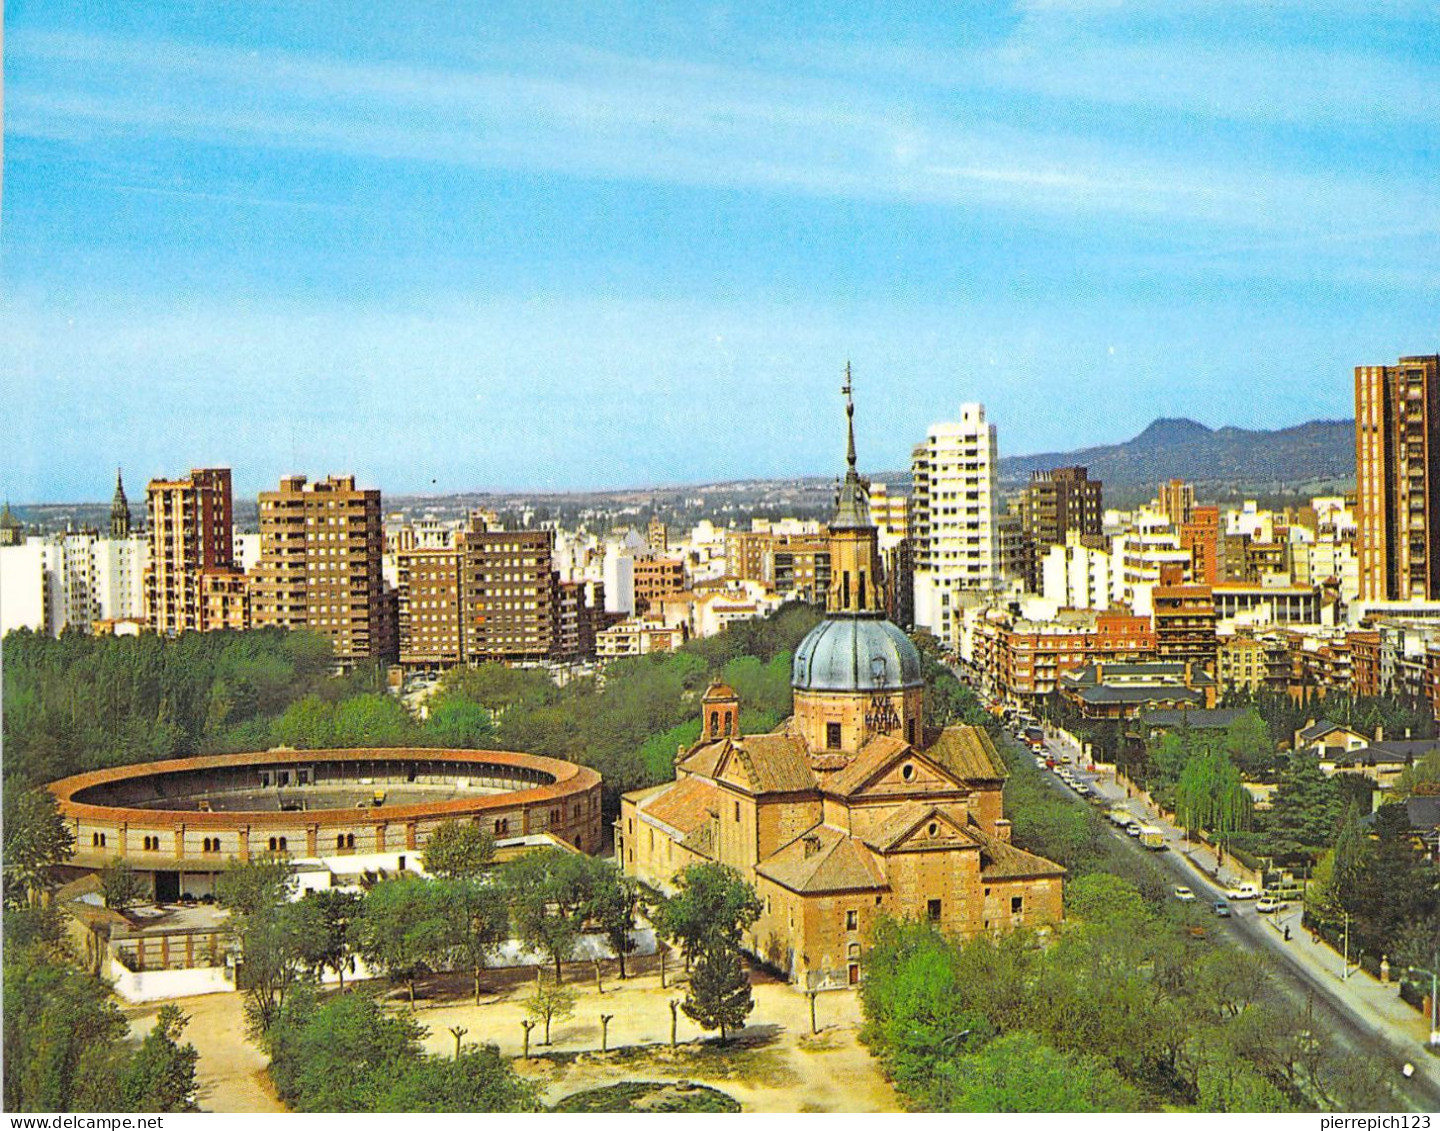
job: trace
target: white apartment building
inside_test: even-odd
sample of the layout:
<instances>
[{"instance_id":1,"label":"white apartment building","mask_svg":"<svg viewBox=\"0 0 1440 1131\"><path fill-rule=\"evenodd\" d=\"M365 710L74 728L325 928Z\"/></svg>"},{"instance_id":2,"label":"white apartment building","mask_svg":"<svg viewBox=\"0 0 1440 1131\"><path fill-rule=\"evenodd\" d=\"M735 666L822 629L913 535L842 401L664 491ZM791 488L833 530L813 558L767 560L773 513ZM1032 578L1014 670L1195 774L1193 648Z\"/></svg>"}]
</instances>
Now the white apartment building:
<instances>
[{"instance_id":1,"label":"white apartment building","mask_svg":"<svg viewBox=\"0 0 1440 1131\"><path fill-rule=\"evenodd\" d=\"M932 424L925 440L914 448L912 456L913 485L908 522L914 547L914 622L951 645L959 645L961 593L992 593L1004 586L1001 540L997 522L997 443L995 426L986 422L984 407L978 403L961 404L959 421Z\"/></svg>"},{"instance_id":2,"label":"white apartment building","mask_svg":"<svg viewBox=\"0 0 1440 1131\"><path fill-rule=\"evenodd\" d=\"M143 619L143 575L148 556L148 541L140 535L122 539L103 538L91 531L46 537L32 536L20 545L0 548L0 635L19 627L56 636L68 626L88 633L98 620Z\"/></svg>"},{"instance_id":3,"label":"white apartment building","mask_svg":"<svg viewBox=\"0 0 1440 1131\"><path fill-rule=\"evenodd\" d=\"M1144 507L1135 515L1130 530L1113 538L1114 552L1120 569L1123 599L1136 615L1146 616L1152 613L1152 591L1160 579L1162 566L1179 566L1187 580L1191 575L1192 559L1190 551L1181 548L1179 534L1164 514Z\"/></svg>"},{"instance_id":4,"label":"white apartment building","mask_svg":"<svg viewBox=\"0 0 1440 1131\"><path fill-rule=\"evenodd\" d=\"M1053 602L1057 608L1106 610L1124 600L1123 578L1112 551L1084 546L1078 531L1070 531L1064 545L1052 546L1041 563L1041 594L1047 602Z\"/></svg>"}]
</instances>

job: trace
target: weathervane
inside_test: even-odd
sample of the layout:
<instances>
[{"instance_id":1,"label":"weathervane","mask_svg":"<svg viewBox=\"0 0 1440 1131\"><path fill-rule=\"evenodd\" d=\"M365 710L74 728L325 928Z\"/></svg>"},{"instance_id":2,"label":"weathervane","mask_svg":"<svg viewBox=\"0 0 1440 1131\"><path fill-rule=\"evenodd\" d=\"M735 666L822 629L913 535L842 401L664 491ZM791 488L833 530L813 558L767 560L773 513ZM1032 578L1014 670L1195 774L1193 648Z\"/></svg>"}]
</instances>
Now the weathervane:
<instances>
[{"instance_id":1,"label":"weathervane","mask_svg":"<svg viewBox=\"0 0 1440 1131\"><path fill-rule=\"evenodd\" d=\"M841 390L846 399L847 424L848 434L847 459L848 468L851 473L855 471L857 462L854 438L853 421L854 411L851 366L847 358L845 373L845 382Z\"/></svg>"}]
</instances>

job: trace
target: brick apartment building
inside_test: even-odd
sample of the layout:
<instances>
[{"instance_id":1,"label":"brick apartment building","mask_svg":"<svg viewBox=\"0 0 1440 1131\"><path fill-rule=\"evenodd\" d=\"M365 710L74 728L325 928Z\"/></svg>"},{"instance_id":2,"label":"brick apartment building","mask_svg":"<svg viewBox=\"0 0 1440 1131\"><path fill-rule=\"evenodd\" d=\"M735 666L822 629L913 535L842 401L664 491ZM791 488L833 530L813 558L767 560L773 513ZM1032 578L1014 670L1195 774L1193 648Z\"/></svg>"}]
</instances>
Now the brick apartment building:
<instances>
[{"instance_id":1,"label":"brick apartment building","mask_svg":"<svg viewBox=\"0 0 1440 1131\"><path fill-rule=\"evenodd\" d=\"M381 568L383 541L380 490L356 488L354 476L332 476L309 485L303 475L282 477L278 489L259 494L260 557L251 574L252 623L257 627L305 628L329 639L336 661L346 665L359 660L393 658L396 653L395 626L389 613Z\"/></svg>"},{"instance_id":2,"label":"brick apartment building","mask_svg":"<svg viewBox=\"0 0 1440 1131\"><path fill-rule=\"evenodd\" d=\"M186 480L151 480L146 491L149 518L150 558L144 573L145 615L150 628L165 636L190 631L249 627L245 577L234 568L231 474L228 468L193 469Z\"/></svg>"},{"instance_id":3,"label":"brick apartment building","mask_svg":"<svg viewBox=\"0 0 1440 1131\"><path fill-rule=\"evenodd\" d=\"M1360 595L1362 600L1440 600L1440 355L1402 357L1396 366L1360 366L1355 369L1356 406L1357 540L1360 562Z\"/></svg>"}]
</instances>

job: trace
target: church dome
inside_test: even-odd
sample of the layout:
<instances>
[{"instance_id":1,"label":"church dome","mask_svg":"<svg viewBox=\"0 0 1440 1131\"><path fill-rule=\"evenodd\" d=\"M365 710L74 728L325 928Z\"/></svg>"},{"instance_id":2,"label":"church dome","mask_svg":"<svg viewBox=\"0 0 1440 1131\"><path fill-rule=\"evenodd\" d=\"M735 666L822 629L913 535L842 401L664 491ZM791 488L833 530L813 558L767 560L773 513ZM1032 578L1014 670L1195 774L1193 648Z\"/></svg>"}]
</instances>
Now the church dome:
<instances>
[{"instance_id":1,"label":"church dome","mask_svg":"<svg viewBox=\"0 0 1440 1131\"><path fill-rule=\"evenodd\" d=\"M795 654L792 669L792 687L798 691L847 691L854 692L891 691L923 685L921 660L917 649L904 632L891 622L879 617L847 616L827 619L813 629L802 641Z\"/></svg>"}]
</instances>

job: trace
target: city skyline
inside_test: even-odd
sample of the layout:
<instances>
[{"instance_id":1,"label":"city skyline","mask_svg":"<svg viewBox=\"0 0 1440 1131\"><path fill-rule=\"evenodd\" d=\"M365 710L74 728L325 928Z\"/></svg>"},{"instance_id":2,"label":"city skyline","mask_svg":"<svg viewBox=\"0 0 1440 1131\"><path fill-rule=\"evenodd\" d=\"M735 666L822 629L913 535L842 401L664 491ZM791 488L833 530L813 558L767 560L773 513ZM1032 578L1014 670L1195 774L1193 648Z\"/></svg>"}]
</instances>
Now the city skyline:
<instances>
[{"instance_id":1,"label":"city skyline","mask_svg":"<svg viewBox=\"0 0 1440 1131\"><path fill-rule=\"evenodd\" d=\"M250 495L289 472L346 470L391 493L612 488L831 473L835 389L848 356L863 403L856 436L868 467L902 469L928 426L978 399L999 426L1002 454L1066 450L1129 438L1158 415L1266 429L1352 414L1352 367L1434 350L1436 278L1421 267L1440 232L1425 125L1436 118L1436 14L1428 6L1274 5L1248 14L1201 2L1145 8L1033 1L975 16L876 9L835 17L799 7L748 18L717 8L682 17L640 6L582 16L418 7L402 27L372 15L247 5L244 18L167 6L77 14L22 2L7 7L5 302L0 309L0 362L12 424L0 490L18 504L87 499L122 464L135 482L197 466L235 466L237 493Z\"/></svg>"}]
</instances>

